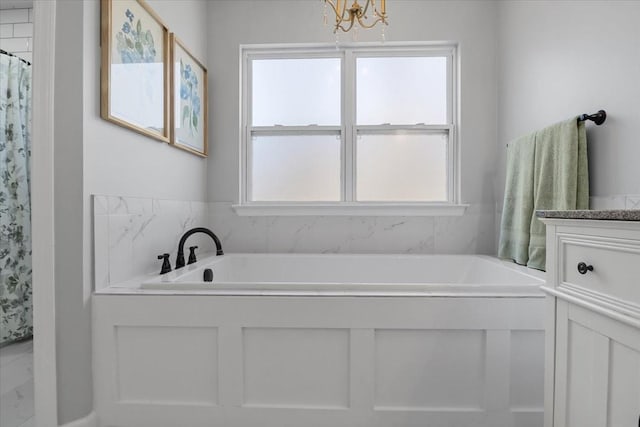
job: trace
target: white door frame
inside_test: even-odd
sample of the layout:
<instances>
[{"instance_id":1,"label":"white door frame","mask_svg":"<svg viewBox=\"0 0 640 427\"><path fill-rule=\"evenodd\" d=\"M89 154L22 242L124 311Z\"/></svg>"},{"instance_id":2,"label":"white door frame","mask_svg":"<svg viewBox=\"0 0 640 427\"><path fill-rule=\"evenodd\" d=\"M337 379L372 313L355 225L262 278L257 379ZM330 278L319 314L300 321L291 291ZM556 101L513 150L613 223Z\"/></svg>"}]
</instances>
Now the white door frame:
<instances>
[{"instance_id":1,"label":"white door frame","mask_svg":"<svg viewBox=\"0 0 640 427\"><path fill-rule=\"evenodd\" d=\"M33 2L34 8L33 69L32 163L31 174L33 290L34 336L34 386L36 426L41 427L58 426L57 405L55 303L55 251L54 228L54 87L56 0L37 0Z\"/></svg>"}]
</instances>

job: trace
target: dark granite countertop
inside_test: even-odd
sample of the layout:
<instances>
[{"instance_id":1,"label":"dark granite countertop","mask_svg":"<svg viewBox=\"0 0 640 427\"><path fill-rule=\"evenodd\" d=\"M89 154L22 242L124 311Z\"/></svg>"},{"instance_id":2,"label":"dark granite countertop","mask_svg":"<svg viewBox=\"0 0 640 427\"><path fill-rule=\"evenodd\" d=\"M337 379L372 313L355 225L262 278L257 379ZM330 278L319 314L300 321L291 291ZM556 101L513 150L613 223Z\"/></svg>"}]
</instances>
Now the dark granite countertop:
<instances>
[{"instance_id":1,"label":"dark granite countertop","mask_svg":"<svg viewBox=\"0 0 640 427\"><path fill-rule=\"evenodd\" d=\"M607 220L628 221L640 221L640 209L635 209L631 210L540 210L536 211L536 216L542 218L567 219Z\"/></svg>"}]
</instances>

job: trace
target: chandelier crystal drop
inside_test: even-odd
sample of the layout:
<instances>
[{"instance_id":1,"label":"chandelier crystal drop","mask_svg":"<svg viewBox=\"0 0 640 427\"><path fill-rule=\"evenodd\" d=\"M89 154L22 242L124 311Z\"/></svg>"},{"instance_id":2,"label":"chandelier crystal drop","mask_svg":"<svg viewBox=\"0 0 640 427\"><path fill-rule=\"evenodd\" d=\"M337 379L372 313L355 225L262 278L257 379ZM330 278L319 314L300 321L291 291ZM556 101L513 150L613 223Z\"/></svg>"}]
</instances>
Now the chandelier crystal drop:
<instances>
[{"instance_id":1,"label":"chandelier crystal drop","mask_svg":"<svg viewBox=\"0 0 640 427\"><path fill-rule=\"evenodd\" d=\"M349 0L324 0L325 6L330 5L335 14L334 34L338 32L338 28L344 32L348 32L357 24L361 27L366 29L371 28L379 22L385 25L388 25L386 10L386 0L367 0L363 5L359 5L358 0L354 0L350 7L346 6Z\"/></svg>"}]
</instances>

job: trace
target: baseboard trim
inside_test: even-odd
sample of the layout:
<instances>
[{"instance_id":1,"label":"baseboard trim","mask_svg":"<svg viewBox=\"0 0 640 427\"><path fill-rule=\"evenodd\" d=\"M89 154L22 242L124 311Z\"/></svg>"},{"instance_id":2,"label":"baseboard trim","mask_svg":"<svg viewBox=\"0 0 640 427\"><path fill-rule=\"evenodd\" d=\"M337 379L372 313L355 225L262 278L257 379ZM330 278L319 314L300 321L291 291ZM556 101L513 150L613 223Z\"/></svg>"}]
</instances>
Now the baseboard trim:
<instances>
[{"instance_id":1,"label":"baseboard trim","mask_svg":"<svg viewBox=\"0 0 640 427\"><path fill-rule=\"evenodd\" d=\"M75 420L69 423L65 424L59 427L98 427L98 419L94 410L90 414L83 418Z\"/></svg>"}]
</instances>

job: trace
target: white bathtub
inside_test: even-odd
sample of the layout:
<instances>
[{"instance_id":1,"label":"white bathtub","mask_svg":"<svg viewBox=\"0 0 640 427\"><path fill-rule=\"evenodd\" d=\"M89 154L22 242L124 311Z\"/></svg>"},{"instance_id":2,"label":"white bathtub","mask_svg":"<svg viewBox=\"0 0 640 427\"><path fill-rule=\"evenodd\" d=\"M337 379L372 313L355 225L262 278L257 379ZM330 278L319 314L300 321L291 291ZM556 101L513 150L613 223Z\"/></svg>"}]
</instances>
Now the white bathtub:
<instances>
[{"instance_id":1,"label":"white bathtub","mask_svg":"<svg viewBox=\"0 0 640 427\"><path fill-rule=\"evenodd\" d=\"M166 427L175 426L274 427L289 426L312 427L411 427L415 426L500 427L542 426L543 420L544 313L545 300L539 290L542 274L486 256L408 255L312 255L232 254L208 258L163 276L154 276L97 291L93 298L93 327L94 401L101 427ZM202 281L205 268L214 270L214 282Z\"/></svg>"},{"instance_id":2,"label":"white bathtub","mask_svg":"<svg viewBox=\"0 0 640 427\"><path fill-rule=\"evenodd\" d=\"M472 295L497 296L542 296L539 288L543 282L540 272L487 256L465 255L356 255L300 254L231 254L218 257L212 256L192 265L164 275L159 275L141 283L141 289L158 290L187 291L202 290L221 295L362 295L373 294L396 295L425 293L429 295L456 296ZM205 268L213 271L213 281L206 283L203 279Z\"/></svg>"}]
</instances>

